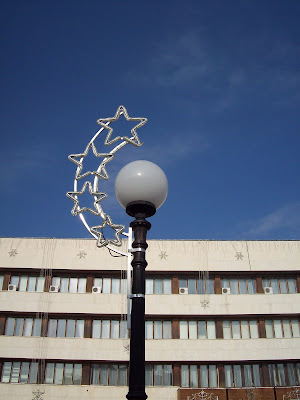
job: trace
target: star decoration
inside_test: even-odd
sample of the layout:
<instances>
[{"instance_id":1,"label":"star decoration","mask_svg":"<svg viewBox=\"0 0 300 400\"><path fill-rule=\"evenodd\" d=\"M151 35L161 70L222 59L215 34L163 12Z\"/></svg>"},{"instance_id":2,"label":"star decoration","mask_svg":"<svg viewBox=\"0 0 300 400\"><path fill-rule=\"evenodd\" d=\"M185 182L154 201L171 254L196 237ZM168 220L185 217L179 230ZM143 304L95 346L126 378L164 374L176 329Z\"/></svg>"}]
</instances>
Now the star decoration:
<instances>
[{"instance_id":1,"label":"star decoration","mask_svg":"<svg viewBox=\"0 0 300 400\"><path fill-rule=\"evenodd\" d=\"M206 392L202 389L200 392L196 393L191 396L187 396L187 399L190 400L218 400L218 396L216 396L212 393L208 393Z\"/></svg>"},{"instance_id":2,"label":"star decoration","mask_svg":"<svg viewBox=\"0 0 300 400\"><path fill-rule=\"evenodd\" d=\"M46 391L41 391L38 389L39 390L35 391L32 392L33 396L32 400L43 400L43 397L42 397L45 392Z\"/></svg>"},{"instance_id":3,"label":"star decoration","mask_svg":"<svg viewBox=\"0 0 300 400\"><path fill-rule=\"evenodd\" d=\"M80 259L82 258L86 258L84 257L88 254L83 250L80 250L78 254L77 255Z\"/></svg>"},{"instance_id":4,"label":"star decoration","mask_svg":"<svg viewBox=\"0 0 300 400\"><path fill-rule=\"evenodd\" d=\"M125 345L126 344L123 345L124 349L125 352L129 352L130 350L130 345L129 344Z\"/></svg>"},{"instance_id":5,"label":"star decoration","mask_svg":"<svg viewBox=\"0 0 300 400\"><path fill-rule=\"evenodd\" d=\"M85 211L87 211L97 216L102 215L104 214L101 207L98 203L107 197L107 195L108 194L99 192L93 191L92 184L88 181L84 183L84 184L81 191L77 191L67 192L67 197L69 197L73 202L74 200L74 206L72 210L71 211L72 215L75 216ZM82 195L85 191L87 186L89 189L89 193L94 196L98 198L94 202L94 206L99 210L92 209L88 207L84 207L80 208L79 203L78 196Z\"/></svg>"},{"instance_id":6,"label":"star decoration","mask_svg":"<svg viewBox=\"0 0 300 400\"><path fill-rule=\"evenodd\" d=\"M108 118L102 118L97 120L97 123L104 128L108 130L108 133L104 143L105 145L109 145L119 140L123 140L136 146L140 146L144 143L141 143L137 134L136 130L141 127L147 122L147 118L133 118L129 116L125 107L121 105L118 108L114 117ZM107 123L113 122L119 119L121 114L123 114L127 121L141 121L136 125L131 130L132 137L124 136L118 136L111 140L111 136L113 132L113 128L110 127Z\"/></svg>"},{"instance_id":7,"label":"star decoration","mask_svg":"<svg viewBox=\"0 0 300 400\"><path fill-rule=\"evenodd\" d=\"M86 148L84 152L79 154L72 154L68 156L68 159L73 162L78 166L78 168L75 175L75 179L79 180L86 177L87 176L91 175L95 175L99 177L100 178L107 180L109 177L105 168L107 163L111 161L114 157L114 154L106 153L98 153L95 145L92 141ZM100 165L99 170L100 168L100 172L96 171L88 171L81 175L81 174L83 167L83 161L84 159L87 155L91 148L95 157L103 157L104 159Z\"/></svg>"},{"instance_id":8,"label":"star decoration","mask_svg":"<svg viewBox=\"0 0 300 400\"><path fill-rule=\"evenodd\" d=\"M168 254L167 256L166 251L161 251L160 255L159 255L161 259L165 259L166 261Z\"/></svg>"},{"instance_id":9,"label":"star decoration","mask_svg":"<svg viewBox=\"0 0 300 400\"><path fill-rule=\"evenodd\" d=\"M105 220L104 219L101 225L99 225L91 227L91 232L97 235L97 245L98 247L102 247L107 245L110 243L120 247L121 243L120 234L125 230L125 226L124 225L120 225L114 224L110 216L107 216ZM106 239L104 236L103 230L105 226L109 226L111 228L115 231L115 239Z\"/></svg>"},{"instance_id":10,"label":"star decoration","mask_svg":"<svg viewBox=\"0 0 300 400\"><path fill-rule=\"evenodd\" d=\"M235 258L236 256L237 260L243 260L243 256L244 257L242 253L243 252L236 252Z\"/></svg>"},{"instance_id":11,"label":"star decoration","mask_svg":"<svg viewBox=\"0 0 300 400\"><path fill-rule=\"evenodd\" d=\"M17 249L13 248L8 252L10 256L11 257L15 257L18 253L17 254Z\"/></svg>"},{"instance_id":12,"label":"star decoration","mask_svg":"<svg viewBox=\"0 0 300 400\"><path fill-rule=\"evenodd\" d=\"M203 307L205 309L209 307L210 301L207 299L205 299L200 302L201 303L201 307Z\"/></svg>"},{"instance_id":13,"label":"star decoration","mask_svg":"<svg viewBox=\"0 0 300 400\"><path fill-rule=\"evenodd\" d=\"M299 400L300 398L300 392L299 388L296 388L295 391L288 392L286 396L285 394L283 397L283 400Z\"/></svg>"}]
</instances>

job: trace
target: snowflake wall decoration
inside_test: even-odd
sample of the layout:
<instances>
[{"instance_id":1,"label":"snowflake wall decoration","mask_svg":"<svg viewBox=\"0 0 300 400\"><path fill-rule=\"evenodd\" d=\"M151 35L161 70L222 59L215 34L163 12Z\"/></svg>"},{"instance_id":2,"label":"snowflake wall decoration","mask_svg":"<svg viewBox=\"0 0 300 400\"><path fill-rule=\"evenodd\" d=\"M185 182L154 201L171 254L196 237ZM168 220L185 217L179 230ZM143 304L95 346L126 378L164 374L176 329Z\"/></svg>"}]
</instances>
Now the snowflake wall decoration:
<instances>
[{"instance_id":1,"label":"snowflake wall decoration","mask_svg":"<svg viewBox=\"0 0 300 400\"><path fill-rule=\"evenodd\" d=\"M125 107L121 105L118 108L114 116L110 118L101 118L96 121L101 127L96 133L87 145L83 152L69 155L69 160L74 163L77 167L75 174L74 185L73 191L67 192L67 197L71 199L74 203L71 212L73 216L79 215L81 220L91 235L97 239L97 246L102 247L111 244L117 246L121 246L121 240L120 235L126 230L124 225L115 224L110 216L104 212L102 205L102 201L108 197L107 193L101 191L101 180L109 180L109 175L106 169L107 164L113 160L117 152L126 145L129 144L139 147L143 145L140 141L136 130L141 127L147 122L147 118L130 117ZM138 123L131 129L129 136L117 136L112 139L113 129L110 124L119 119L122 114L127 121L134 121ZM98 169L94 171L89 171L82 173L84 161L90 151L93 153L94 157L99 158L100 163ZM94 141L105 131L107 131L103 144L106 146L113 144L117 144L110 152L98 152ZM86 207L80 207L79 201L81 195L85 193L87 189L94 200L93 204L94 208ZM90 227L87 222L84 215L85 211L101 218L102 222L94 226ZM114 239L106 239L103 232L104 227L110 227L114 232ZM88 179L84 183L81 190L78 190L78 180Z\"/></svg>"}]
</instances>

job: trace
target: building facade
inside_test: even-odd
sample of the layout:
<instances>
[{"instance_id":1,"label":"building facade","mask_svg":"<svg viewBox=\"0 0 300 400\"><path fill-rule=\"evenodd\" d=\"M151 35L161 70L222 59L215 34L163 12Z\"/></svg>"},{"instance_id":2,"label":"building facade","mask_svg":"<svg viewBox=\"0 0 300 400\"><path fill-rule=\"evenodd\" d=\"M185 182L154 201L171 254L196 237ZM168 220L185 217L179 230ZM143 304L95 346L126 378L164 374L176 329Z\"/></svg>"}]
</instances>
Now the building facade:
<instances>
[{"instance_id":1,"label":"building facade","mask_svg":"<svg viewBox=\"0 0 300 400\"><path fill-rule=\"evenodd\" d=\"M209 400L291 400L300 399L300 330L299 326L300 260L300 241L217 241L151 240L147 251L146 288L146 391L149 399ZM126 277L127 257L113 257L106 248L98 249L93 239L74 239L0 238L0 399L50 400L55 399L125 399L128 389L129 343L126 316L127 308ZM126 253L126 241L122 249Z\"/></svg>"}]
</instances>

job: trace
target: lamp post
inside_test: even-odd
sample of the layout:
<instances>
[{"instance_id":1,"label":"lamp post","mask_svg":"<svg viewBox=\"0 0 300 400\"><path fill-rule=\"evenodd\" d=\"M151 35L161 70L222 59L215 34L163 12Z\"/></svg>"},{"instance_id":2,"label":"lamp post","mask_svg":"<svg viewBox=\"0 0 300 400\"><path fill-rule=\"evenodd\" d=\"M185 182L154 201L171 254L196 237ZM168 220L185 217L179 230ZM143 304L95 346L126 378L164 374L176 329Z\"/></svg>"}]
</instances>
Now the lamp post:
<instances>
[{"instance_id":1,"label":"lamp post","mask_svg":"<svg viewBox=\"0 0 300 400\"><path fill-rule=\"evenodd\" d=\"M131 328L130 345L129 380L129 391L126 397L129 400L146 400L148 396L145 391L145 270L147 263L145 253L148 246L146 242L147 231L151 228L151 224L145 219L154 215L156 211L164 202L167 196L168 188L168 184L167 179L164 173L157 165L145 160L139 160L128 164L120 171L116 179L115 186L116 196L121 206L125 208L127 214L135 218L130 224L134 234L132 267L133 271L132 294Z\"/></svg>"}]
</instances>

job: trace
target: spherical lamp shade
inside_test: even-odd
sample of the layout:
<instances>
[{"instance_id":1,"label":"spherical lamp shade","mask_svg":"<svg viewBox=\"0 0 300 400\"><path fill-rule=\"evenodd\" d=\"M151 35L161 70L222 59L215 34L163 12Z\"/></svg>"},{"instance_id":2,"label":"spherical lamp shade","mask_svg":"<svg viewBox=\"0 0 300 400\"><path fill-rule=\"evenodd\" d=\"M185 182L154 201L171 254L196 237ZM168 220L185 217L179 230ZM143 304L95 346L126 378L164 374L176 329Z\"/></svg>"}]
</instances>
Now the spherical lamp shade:
<instances>
[{"instance_id":1,"label":"spherical lamp shade","mask_svg":"<svg viewBox=\"0 0 300 400\"><path fill-rule=\"evenodd\" d=\"M165 174L160 167L153 163L145 160L139 160L130 163L123 167L117 176L115 183L115 188L116 196L121 206L126 209L129 204L134 203L144 202L152 204L156 210L163 204L167 196L168 190L168 182Z\"/></svg>"}]
</instances>

